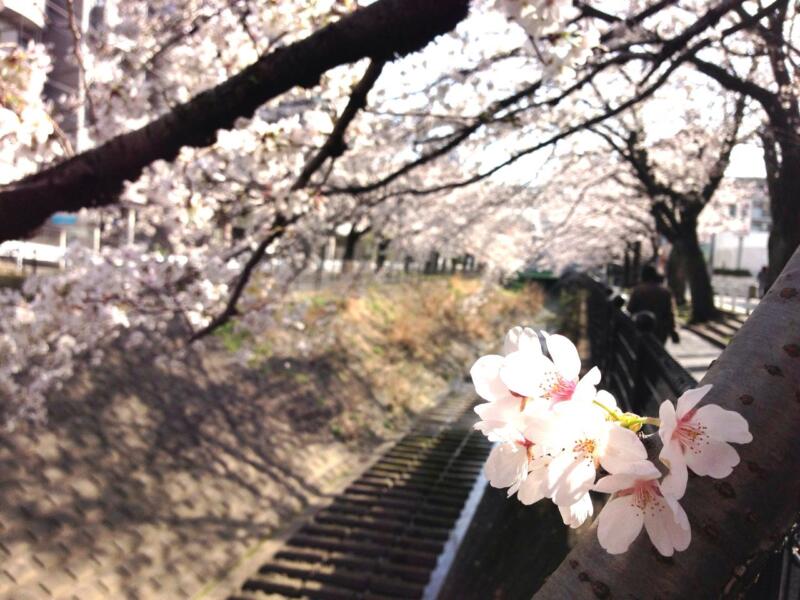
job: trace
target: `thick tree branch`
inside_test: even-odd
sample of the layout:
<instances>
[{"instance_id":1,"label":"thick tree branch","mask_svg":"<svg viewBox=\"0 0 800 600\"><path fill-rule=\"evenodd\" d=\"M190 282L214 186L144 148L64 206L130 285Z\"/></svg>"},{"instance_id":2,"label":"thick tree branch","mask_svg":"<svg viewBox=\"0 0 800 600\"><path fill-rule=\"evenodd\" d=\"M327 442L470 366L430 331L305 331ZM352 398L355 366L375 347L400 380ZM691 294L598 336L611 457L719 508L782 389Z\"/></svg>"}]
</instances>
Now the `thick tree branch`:
<instances>
[{"instance_id":1,"label":"thick tree branch","mask_svg":"<svg viewBox=\"0 0 800 600\"><path fill-rule=\"evenodd\" d=\"M125 181L135 181L147 166L157 160L174 160L182 147L204 147L213 144L218 130L232 128L237 118L250 117L262 104L296 86L314 87L324 72L336 66L351 63L365 57L386 60L420 49L435 37L450 30L467 15L469 0L380 0L359 10L320 30L305 39L264 55L255 63L216 87L199 94L185 104L179 105L142 128L116 137L102 145L34 175L0 189L0 241L22 237L30 234L55 212L107 205L115 202Z\"/></svg>"},{"instance_id":2,"label":"thick tree branch","mask_svg":"<svg viewBox=\"0 0 800 600\"><path fill-rule=\"evenodd\" d=\"M724 176L724 174L730 162L730 158L733 148L739 140L739 131L744 114L746 102L746 97L742 95L738 95L736 101L734 112L731 123L723 141L718 155L709 172L708 179L700 192L700 197L705 205L709 202L718 188Z\"/></svg>"},{"instance_id":3,"label":"thick tree branch","mask_svg":"<svg viewBox=\"0 0 800 600\"><path fill-rule=\"evenodd\" d=\"M697 68L697 70L712 78L724 88L750 97L760 103L770 118L776 117L780 118L781 109L780 102L776 94L751 81L742 79L736 75L731 73L724 68L694 56L688 61Z\"/></svg>"},{"instance_id":4,"label":"thick tree branch","mask_svg":"<svg viewBox=\"0 0 800 600\"><path fill-rule=\"evenodd\" d=\"M324 163L329 158L335 159L346 151L346 144L344 138L345 131L360 110L366 106L367 96L379 77L386 61L381 59L374 59L370 63L362 78L352 91L348 103L334 126L332 131L321 148L307 161L300 175L294 183L291 189L296 190L306 187L312 176Z\"/></svg>"}]
</instances>

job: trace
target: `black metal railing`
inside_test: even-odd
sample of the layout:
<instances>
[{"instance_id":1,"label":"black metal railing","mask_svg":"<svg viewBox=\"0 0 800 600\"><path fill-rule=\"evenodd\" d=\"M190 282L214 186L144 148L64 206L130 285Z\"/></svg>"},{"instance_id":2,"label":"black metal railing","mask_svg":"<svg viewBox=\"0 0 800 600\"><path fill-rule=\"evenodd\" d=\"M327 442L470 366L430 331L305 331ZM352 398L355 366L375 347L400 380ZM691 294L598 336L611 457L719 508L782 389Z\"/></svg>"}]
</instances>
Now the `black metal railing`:
<instances>
[{"instance_id":1,"label":"black metal railing","mask_svg":"<svg viewBox=\"0 0 800 600\"><path fill-rule=\"evenodd\" d=\"M581 283L586 295L587 333L591 354L591 363L599 367L603 375L602 387L614 394L623 409L643 414L657 412L659 403L666 399L675 399L687 389L696 386L697 382L664 348L652 333L653 320L645 318L635 320L622 311L622 298L614 295L613 290L586 276Z\"/></svg>"}]
</instances>

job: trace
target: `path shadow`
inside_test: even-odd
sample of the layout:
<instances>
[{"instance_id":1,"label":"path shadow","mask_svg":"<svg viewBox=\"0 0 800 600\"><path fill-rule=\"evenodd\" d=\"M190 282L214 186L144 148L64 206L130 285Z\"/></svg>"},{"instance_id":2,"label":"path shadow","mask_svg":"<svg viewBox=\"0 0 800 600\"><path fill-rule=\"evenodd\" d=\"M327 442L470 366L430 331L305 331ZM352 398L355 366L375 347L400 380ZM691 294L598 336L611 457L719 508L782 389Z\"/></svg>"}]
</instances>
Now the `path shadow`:
<instances>
[{"instance_id":1,"label":"path shadow","mask_svg":"<svg viewBox=\"0 0 800 600\"><path fill-rule=\"evenodd\" d=\"M238 366L221 355L190 355L165 367L147 355L117 347L110 350L102 366L78 375L49 405L49 422L44 426L0 435L0 598L64 596L131 598L189 598L198 592L204 584L227 573L240 557L326 489L313 479L332 467L336 453L319 450L335 443L329 423L348 408L348 399L363 393L364 382L339 377L335 357L304 359L273 356L254 368Z\"/></svg>"}]
</instances>

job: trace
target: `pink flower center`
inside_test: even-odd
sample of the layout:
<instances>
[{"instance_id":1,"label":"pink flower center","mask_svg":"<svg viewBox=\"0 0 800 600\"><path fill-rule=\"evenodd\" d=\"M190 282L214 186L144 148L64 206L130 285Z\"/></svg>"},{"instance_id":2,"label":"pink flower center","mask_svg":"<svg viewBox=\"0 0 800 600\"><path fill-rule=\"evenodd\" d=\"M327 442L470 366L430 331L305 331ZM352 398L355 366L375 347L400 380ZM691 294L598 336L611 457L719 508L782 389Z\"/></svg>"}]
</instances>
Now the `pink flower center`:
<instances>
[{"instance_id":1,"label":"pink flower center","mask_svg":"<svg viewBox=\"0 0 800 600\"><path fill-rule=\"evenodd\" d=\"M684 451L688 450L696 454L700 452L703 446L708 444L707 428L701 423L692 421L696 411L691 410L678 420L676 427L671 436L673 440L677 440Z\"/></svg>"},{"instance_id":2,"label":"pink flower center","mask_svg":"<svg viewBox=\"0 0 800 600\"><path fill-rule=\"evenodd\" d=\"M664 505L661 499L663 495L656 480L640 480L635 482L634 486L617 492L617 496L631 496L631 504L644 513L648 511L653 514L664 510Z\"/></svg>"},{"instance_id":3,"label":"pink flower center","mask_svg":"<svg viewBox=\"0 0 800 600\"><path fill-rule=\"evenodd\" d=\"M577 383L573 381L568 381L559 376L548 391L547 396L552 400L556 402L565 401L571 399L575 390Z\"/></svg>"},{"instance_id":4,"label":"pink flower center","mask_svg":"<svg viewBox=\"0 0 800 600\"><path fill-rule=\"evenodd\" d=\"M649 505L657 501L662 494L654 479L647 481L638 481L634 488L634 502L641 510L645 510Z\"/></svg>"}]
</instances>

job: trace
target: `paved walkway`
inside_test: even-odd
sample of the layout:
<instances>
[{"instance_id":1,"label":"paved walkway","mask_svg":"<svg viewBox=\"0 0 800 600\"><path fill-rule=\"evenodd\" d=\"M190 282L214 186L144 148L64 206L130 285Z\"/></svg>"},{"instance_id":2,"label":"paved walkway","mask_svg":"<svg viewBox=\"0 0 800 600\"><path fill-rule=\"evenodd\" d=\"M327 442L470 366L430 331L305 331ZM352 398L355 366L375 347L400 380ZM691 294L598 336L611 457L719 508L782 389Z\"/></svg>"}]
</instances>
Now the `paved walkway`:
<instances>
[{"instance_id":1,"label":"paved walkway","mask_svg":"<svg viewBox=\"0 0 800 600\"><path fill-rule=\"evenodd\" d=\"M696 380L700 381L707 371L711 362L715 360L722 352L720 348L712 344L686 328L680 328L680 343L676 344L671 341L667 342L666 349Z\"/></svg>"}]
</instances>

